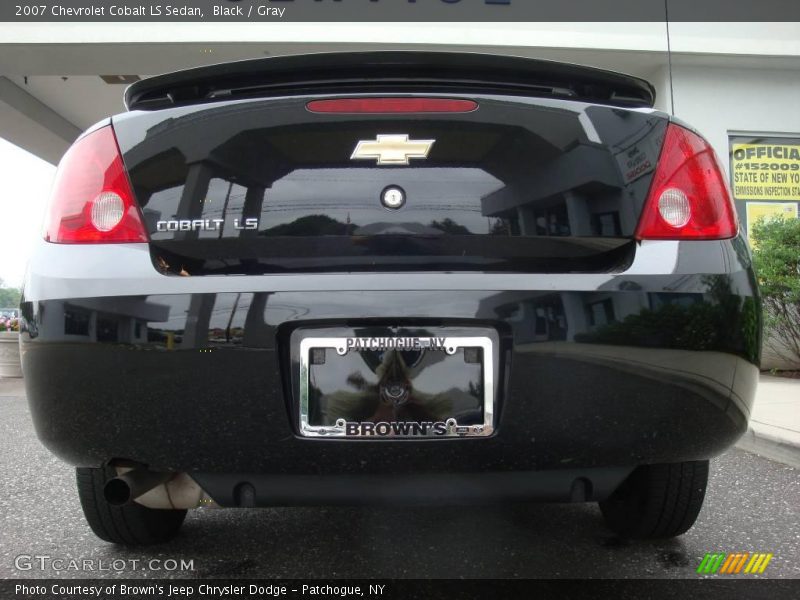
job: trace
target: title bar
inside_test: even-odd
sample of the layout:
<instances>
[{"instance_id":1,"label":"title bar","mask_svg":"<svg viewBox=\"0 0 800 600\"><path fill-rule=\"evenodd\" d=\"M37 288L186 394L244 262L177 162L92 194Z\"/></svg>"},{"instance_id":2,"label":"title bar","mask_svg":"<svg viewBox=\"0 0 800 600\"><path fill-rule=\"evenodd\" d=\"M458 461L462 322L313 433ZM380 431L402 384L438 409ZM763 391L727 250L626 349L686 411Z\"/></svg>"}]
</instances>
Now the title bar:
<instances>
[{"instance_id":1,"label":"title bar","mask_svg":"<svg viewBox=\"0 0 800 600\"><path fill-rule=\"evenodd\" d=\"M66 0L4 0L0 5L0 21L9 22L372 22L537 22L560 21L603 22L706 21L800 21L800 3L796 0L761 0L757 2L729 0L409 0Z\"/></svg>"}]
</instances>

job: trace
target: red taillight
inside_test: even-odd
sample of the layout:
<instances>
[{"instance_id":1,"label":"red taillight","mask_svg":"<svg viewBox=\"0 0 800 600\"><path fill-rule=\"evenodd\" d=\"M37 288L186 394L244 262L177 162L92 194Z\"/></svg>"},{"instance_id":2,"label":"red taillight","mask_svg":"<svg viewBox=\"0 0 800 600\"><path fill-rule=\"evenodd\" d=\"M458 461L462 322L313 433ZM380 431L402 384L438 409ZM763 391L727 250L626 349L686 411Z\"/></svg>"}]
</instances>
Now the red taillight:
<instances>
[{"instance_id":1,"label":"red taillight","mask_svg":"<svg viewBox=\"0 0 800 600\"><path fill-rule=\"evenodd\" d=\"M113 130L110 126L105 126L83 137L70 148L60 162L53 186L45 222L44 236L47 241L57 243L100 243L147 242L147 234L126 173Z\"/></svg>"},{"instance_id":2,"label":"red taillight","mask_svg":"<svg viewBox=\"0 0 800 600\"><path fill-rule=\"evenodd\" d=\"M701 137L683 127L670 123L668 127L660 156L638 227L635 235L637 239L727 239L737 235L738 223L729 188L723 171L711 146Z\"/></svg>"},{"instance_id":3,"label":"red taillight","mask_svg":"<svg viewBox=\"0 0 800 600\"><path fill-rule=\"evenodd\" d=\"M403 113L459 113L472 112L478 108L477 102L470 100L438 98L340 98L342 99L319 100L312 101L307 104L307 109L312 112L319 113L345 113L356 114L363 113L380 114Z\"/></svg>"}]
</instances>

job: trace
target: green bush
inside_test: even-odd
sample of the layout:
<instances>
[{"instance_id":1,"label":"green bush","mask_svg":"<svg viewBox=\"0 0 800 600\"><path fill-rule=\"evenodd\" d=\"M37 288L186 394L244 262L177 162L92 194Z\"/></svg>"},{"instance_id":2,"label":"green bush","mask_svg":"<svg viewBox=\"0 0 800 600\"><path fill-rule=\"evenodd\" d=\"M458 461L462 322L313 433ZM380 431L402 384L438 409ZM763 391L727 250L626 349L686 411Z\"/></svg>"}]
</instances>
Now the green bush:
<instances>
[{"instance_id":1,"label":"green bush","mask_svg":"<svg viewBox=\"0 0 800 600\"><path fill-rule=\"evenodd\" d=\"M764 310L764 320L767 331L766 342L776 354L800 367L800 218L774 218L767 220L760 219L750 230L750 238L754 242L753 260L761 291Z\"/></svg>"},{"instance_id":2,"label":"green bush","mask_svg":"<svg viewBox=\"0 0 800 600\"><path fill-rule=\"evenodd\" d=\"M19 306L21 293L21 288L7 287L2 279L0 279L0 308L15 308Z\"/></svg>"}]
</instances>

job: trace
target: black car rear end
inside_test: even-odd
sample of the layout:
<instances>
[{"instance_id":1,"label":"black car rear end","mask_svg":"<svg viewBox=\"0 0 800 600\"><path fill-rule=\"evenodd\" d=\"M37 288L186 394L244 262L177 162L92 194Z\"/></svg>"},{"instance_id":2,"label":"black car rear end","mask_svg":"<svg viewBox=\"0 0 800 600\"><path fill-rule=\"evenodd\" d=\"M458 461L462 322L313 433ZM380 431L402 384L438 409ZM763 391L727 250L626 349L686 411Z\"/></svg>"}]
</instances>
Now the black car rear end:
<instances>
[{"instance_id":1,"label":"black car rear end","mask_svg":"<svg viewBox=\"0 0 800 600\"><path fill-rule=\"evenodd\" d=\"M79 212L59 205L57 184L48 234L31 266L23 301L25 374L35 423L45 445L80 469L95 532L117 542L137 538L103 530L100 487L131 472L126 509L164 516L203 502L231 506L409 501L600 500L610 526L633 537L677 535L690 526L701 506L708 459L730 446L745 431L757 377L760 316L747 244L739 234L724 176L709 146L699 135L652 108L653 89L641 80L579 67L479 55L375 53L260 60L154 78L131 87L126 96L131 111L88 133L61 166L63 172L101 135L119 149L96 198ZM660 521L651 515L655 488L685 499ZM162 505L158 489L188 491L186 503ZM110 176L115 159L125 173Z\"/></svg>"}]
</instances>

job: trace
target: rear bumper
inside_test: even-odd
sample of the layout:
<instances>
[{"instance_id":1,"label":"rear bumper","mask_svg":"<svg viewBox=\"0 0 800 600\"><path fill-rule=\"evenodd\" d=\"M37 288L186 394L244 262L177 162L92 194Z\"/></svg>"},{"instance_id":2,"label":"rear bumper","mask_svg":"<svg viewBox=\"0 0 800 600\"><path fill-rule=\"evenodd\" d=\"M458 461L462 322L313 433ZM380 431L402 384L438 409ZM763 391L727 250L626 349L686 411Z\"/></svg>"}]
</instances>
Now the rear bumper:
<instances>
[{"instance_id":1,"label":"rear bumper","mask_svg":"<svg viewBox=\"0 0 800 600\"><path fill-rule=\"evenodd\" d=\"M70 464L95 467L111 459L130 459L158 469L193 473L204 487L220 485L219 496L233 499L235 482L263 479L273 488L299 494L306 476L368 476L427 477L444 473L460 478L488 472L508 476L506 484L545 498L530 472L550 470L564 473L540 484L558 490L552 499L570 499L573 481L585 470L619 466L623 476L637 464L706 459L726 450L745 431L756 386L760 322L752 274L736 239L730 242L662 245L647 264L644 250L626 273L587 275L521 275L441 274L175 278L143 270L136 294L130 268L100 283L106 262L80 277L57 275L38 258L31 267L23 307L23 365L30 405L38 435L48 448ZM455 440L317 440L298 436L291 373L294 367L288 341L296 328L389 323L492 327L501 341L495 435L486 438ZM703 274L682 270L704 266ZM142 253L137 247L118 250Z\"/></svg>"},{"instance_id":2,"label":"rear bumper","mask_svg":"<svg viewBox=\"0 0 800 600\"><path fill-rule=\"evenodd\" d=\"M195 473L191 476L220 507L235 507L369 505L393 504L414 505L437 504L481 504L495 502L522 502L532 500L555 502L578 502L603 500L609 496L632 471L631 467L530 471L387 475L270 475L247 473Z\"/></svg>"}]
</instances>

